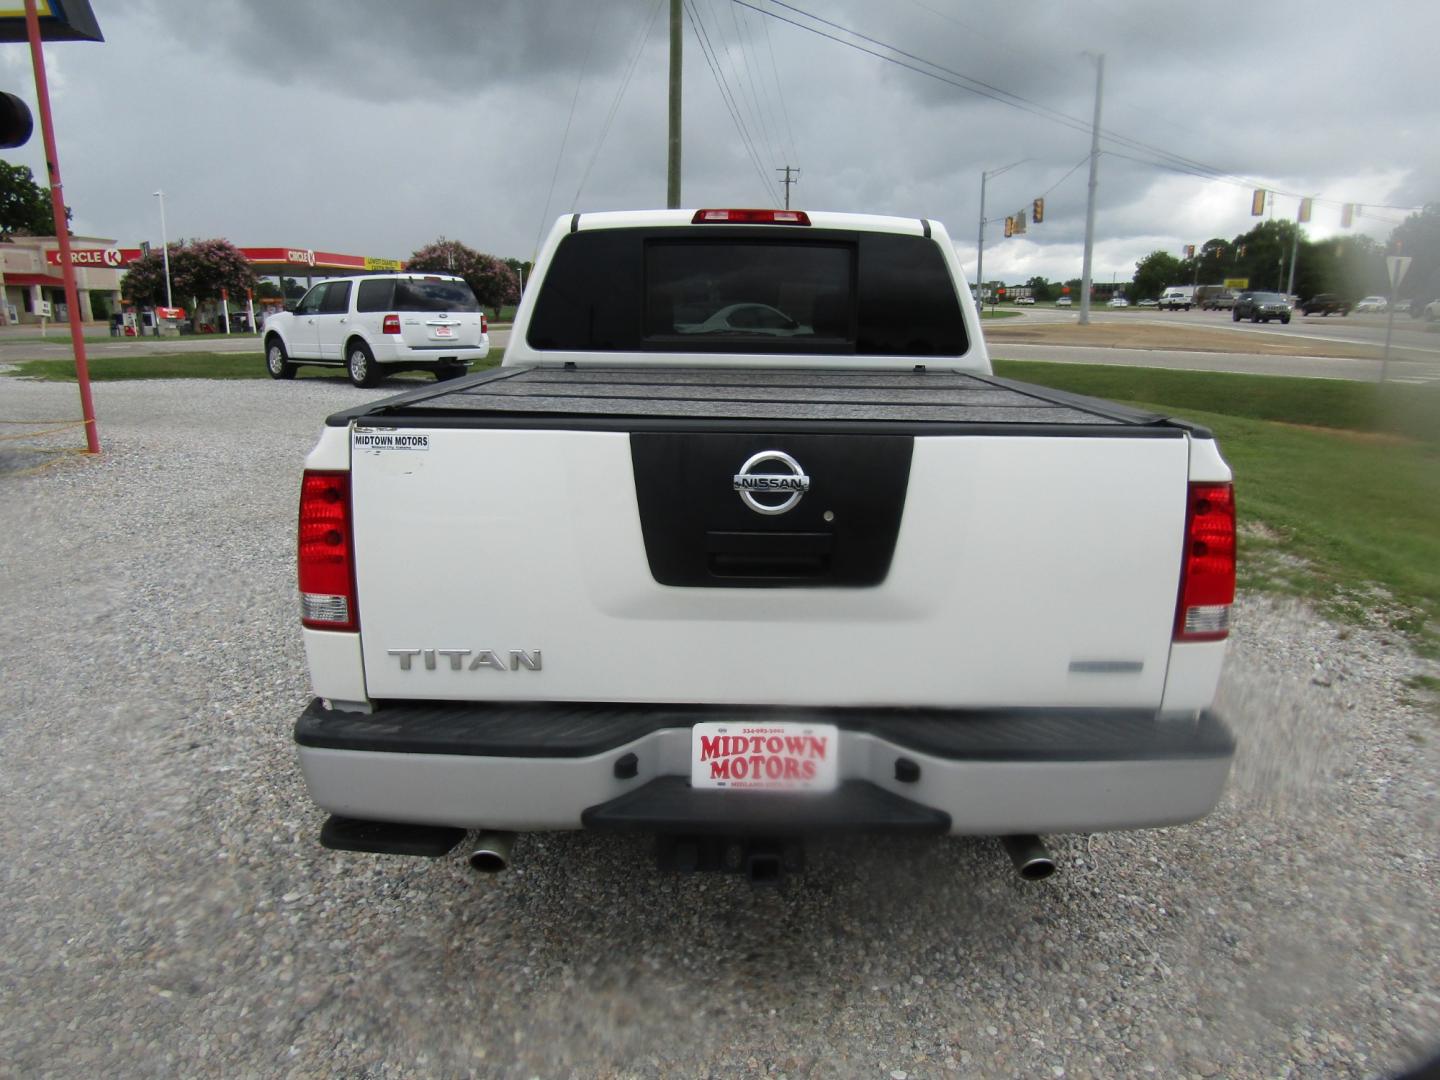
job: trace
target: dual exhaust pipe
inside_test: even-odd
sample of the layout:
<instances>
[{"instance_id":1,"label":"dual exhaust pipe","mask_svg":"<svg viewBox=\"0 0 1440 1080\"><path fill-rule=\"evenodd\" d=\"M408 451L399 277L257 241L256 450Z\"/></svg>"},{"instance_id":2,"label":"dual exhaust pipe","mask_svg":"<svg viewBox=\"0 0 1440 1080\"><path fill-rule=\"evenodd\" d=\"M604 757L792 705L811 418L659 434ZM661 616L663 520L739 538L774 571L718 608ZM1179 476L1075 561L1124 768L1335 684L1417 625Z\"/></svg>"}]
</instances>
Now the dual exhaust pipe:
<instances>
[{"instance_id":1,"label":"dual exhaust pipe","mask_svg":"<svg viewBox=\"0 0 1440 1080\"><path fill-rule=\"evenodd\" d=\"M1032 834L1002 836L1001 843L1021 878L1028 881L1038 881L1050 877L1056 870L1054 859L1040 838ZM510 832L489 831L480 833L468 858L470 866L478 873L489 875L500 873L509 867L515 834ZM756 874L756 868L749 868L752 880L770 880L765 874ZM774 870L774 880L779 879L779 864L777 860Z\"/></svg>"}]
</instances>

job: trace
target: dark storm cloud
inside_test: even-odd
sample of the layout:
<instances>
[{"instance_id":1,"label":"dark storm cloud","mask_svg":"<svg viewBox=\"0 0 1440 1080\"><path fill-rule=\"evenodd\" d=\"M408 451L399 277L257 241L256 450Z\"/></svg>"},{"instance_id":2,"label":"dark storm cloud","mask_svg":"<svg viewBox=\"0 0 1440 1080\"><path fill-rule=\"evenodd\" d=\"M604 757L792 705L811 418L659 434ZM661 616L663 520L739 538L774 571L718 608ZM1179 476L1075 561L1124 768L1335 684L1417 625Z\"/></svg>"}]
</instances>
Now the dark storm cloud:
<instances>
[{"instance_id":1,"label":"dark storm cloud","mask_svg":"<svg viewBox=\"0 0 1440 1080\"><path fill-rule=\"evenodd\" d=\"M1095 71L1086 49L1107 55L1103 126L1110 135L1100 167L1097 266L1124 274L1148 251L1234 235L1250 227L1248 182L1323 196L1311 231L1338 230L1338 200L1411 206L1440 197L1440 105L1430 52L1440 33L1440 5L1415 3L1369 16L1344 3L1272 4L1262 11L1048 0L1000 8L943 0L795 0L792 5L1030 100L1024 109L976 96L724 0L686 0L683 202L692 205L767 205L782 199L774 169L787 164L802 168L795 204L815 209L907 214L945 221L967 266L973 267L981 172L1026 159L987 187L987 270L1077 274L1086 196L1087 157ZM662 205L664 198L668 3L663 0L409 0L94 1L108 43L51 50L67 187L81 229L128 240L159 240L154 188L165 187L172 236L225 235L247 244L279 243L400 257L443 233L501 254L528 257L550 221L564 212ZM1000 221L1045 193L1048 219L1021 241L1002 241ZM1232 176L1231 183L1176 174L1173 153ZM1382 239L1403 211L1375 211L1356 226ZM44 157L34 145L4 156L41 171ZM808 21L775 0L746 0L785 18ZM20 52L0 54L13 76L27 67Z\"/></svg>"},{"instance_id":2,"label":"dark storm cloud","mask_svg":"<svg viewBox=\"0 0 1440 1080\"><path fill-rule=\"evenodd\" d=\"M463 88L468 94L505 83L536 80L586 67L599 75L624 61L623 40L629 35L636 5L622 0L425 0L236 0L189 5L194 15L175 22L174 29L184 45L212 52L279 82L325 87L331 91L372 100L392 100L428 95L436 89ZM151 1L153 10L169 6Z\"/></svg>"}]
</instances>

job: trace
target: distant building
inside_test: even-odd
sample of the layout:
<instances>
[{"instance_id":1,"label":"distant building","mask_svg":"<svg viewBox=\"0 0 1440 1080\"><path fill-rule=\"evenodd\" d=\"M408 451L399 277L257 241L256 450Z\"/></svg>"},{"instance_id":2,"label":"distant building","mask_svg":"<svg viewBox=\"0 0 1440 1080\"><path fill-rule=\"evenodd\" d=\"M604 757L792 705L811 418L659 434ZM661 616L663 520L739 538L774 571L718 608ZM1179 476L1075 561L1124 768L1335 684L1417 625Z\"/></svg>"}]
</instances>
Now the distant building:
<instances>
[{"instance_id":1,"label":"distant building","mask_svg":"<svg viewBox=\"0 0 1440 1080\"><path fill-rule=\"evenodd\" d=\"M41 316L37 313L41 300L51 303L51 321L64 321L68 318L57 237L8 236L0 240L0 288L3 292L3 303L0 307L0 324L39 324ZM128 254L121 251L111 239L72 235L71 242L81 319L87 322L103 319L120 310L120 280Z\"/></svg>"}]
</instances>

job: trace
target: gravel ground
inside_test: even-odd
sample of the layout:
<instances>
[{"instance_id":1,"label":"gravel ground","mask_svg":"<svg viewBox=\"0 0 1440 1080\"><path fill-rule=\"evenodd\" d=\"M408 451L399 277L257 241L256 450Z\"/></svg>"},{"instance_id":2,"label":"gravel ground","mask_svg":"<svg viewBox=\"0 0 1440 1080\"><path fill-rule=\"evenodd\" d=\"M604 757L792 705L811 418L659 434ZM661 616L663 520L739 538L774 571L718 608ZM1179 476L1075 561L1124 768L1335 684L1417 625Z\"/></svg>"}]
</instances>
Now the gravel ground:
<instances>
[{"instance_id":1,"label":"gravel ground","mask_svg":"<svg viewBox=\"0 0 1440 1080\"><path fill-rule=\"evenodd\" d=\"M1377 1076L1416 1060L1440 1033L1440 877L1437 873L1437 721L1406 701L1405 678L1425 668L1389 633L1339 628L1286 602L1243 598L1222 703L1243 741L1231 786L1218 812L1191 827L1056 840L1061 873L1040 886L1018 881L993 841L862 841L813 849L810 871L784 891L757 891L732 878L659 876L643 842L574 834L521 838L513 873L481 880L458 857L432 862L327 853L314 841L323 816L307 802L290 747L289 728L308 697L293 596L291 538L299 469L326 413L368 396L345 385L255 382L99 383L95 389L106 455L0 477L0 686L0 780L7 795L0 831L0 1076L662 1076ZM73 414L75 387L0 379L0 417L24 419Z\"/></svg>"}]
</instances>

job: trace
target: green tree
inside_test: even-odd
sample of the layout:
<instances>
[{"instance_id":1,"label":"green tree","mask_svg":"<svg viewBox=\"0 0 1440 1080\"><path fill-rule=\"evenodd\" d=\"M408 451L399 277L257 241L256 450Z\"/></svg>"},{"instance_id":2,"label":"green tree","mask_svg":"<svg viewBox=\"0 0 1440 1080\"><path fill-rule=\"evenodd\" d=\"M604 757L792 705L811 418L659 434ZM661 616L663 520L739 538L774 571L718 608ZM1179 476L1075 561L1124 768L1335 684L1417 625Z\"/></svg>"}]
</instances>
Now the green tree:
<instances>
[{"instance_id":1,"label":"green tree","mask_svg":"<svg viewBox=\"0 0 1440 1080\"><path fill-rule=\"evenodd\" d=\"M0 161L0 234L39 236L50 236L55 234L51 190L36 183L31 168ZM67 223L73 215L68 205L65 210Z\"/></svg>"},{"instance_id":2,"label":"green tree","mask_svg":"<svg viewBox=\"0 0 1440 1080\"><path fill-rule=\"evenodd\" d=\"M128 302L138 306L163 305L166 299L166 285L162 253L156 248L131 263L121 282L121 294ZM169 246L172 260L179 245L172 242Z\"/></svg>"},{"instance_id":3,"label":"green tree","mask_svg":"<svg viewBox=\"0 0 1440 1080\"><path fill-rule=\"evenodd\" d=\"M1052 285L1046 278L1039 276L1034 276L1026 282L1026 286L1032 290L1032 294L1037 302L1048 302L1058 295L1058 287Z\"/></svg>"},{"instance_id":4,"label":"green tree","mask_svg":"<svg viewBox=\"0 0 1440 1080\"><path fill-rule=\"evenodd\" d=\"M1418 212L1412 214L1393 230L1389 238L1389 254L1412 257L1412 263L1396 295L1412 299L1412 314L1417 312L1427 303L1440 297L1440 203L1428 203ZM1381 280L1385 286L1376 290L1388 293L1388 274Z\"/></svg>"},{"instance_id":5,"label":"green tree","mask_svg":"<svg viewBox=\"0 0 1440 1080\"><path fill-rule=\"evenodd\" d=\"M255 288L257 280L252 264L228 241L223 239L174 242L168 245L170 268L171 293L176 306L189 307L200 301L217 301L221 299L221 289L227 289L233 302L243 302L246 288ZM122 292L135 304L163 305L166 298L166 285L162 253L156 249L132 263L121 284Z\"/></svg>"},{"instance_id":6,"label":"green tree","mask_svg":"<svg viewBox=\"0 0 1440 1080\"><path fill-rule=\"evenodd\" d=\"M460 242L442 238L413 252L406 264L406 270L451 273L464 277L482 306L494 309L497 313L502 305L519 303L519 286L515 274L506 262L494 256L479 252Z\"/></svg>"},{"instance_id":7,"label":"green tree","mask_svg":"<svg viewBox=\"0 0 1440 1080\"><path fill-rule=\"evenodd\" d=\"M1134 300L1158 298L1166 286L1189 280L1183 273L1181 261L1166 251L1156 250L1137 263L1132 285L1130 298Z\"/></svg>"},{"instance_id":8,"label":"green tree","mask_svg":"<svg viewBox=\"0 0 1440 1080\"><path fill-rule=\"evenodd\" d=\"M177 292L198 301L219 301L222 297L222 290L227 290L231 300L243 302L247 289L253 289L257 282L253 266L228 239L215 238L188 242L171 255L172 278Z\"/></svg>"}]
</instances>

